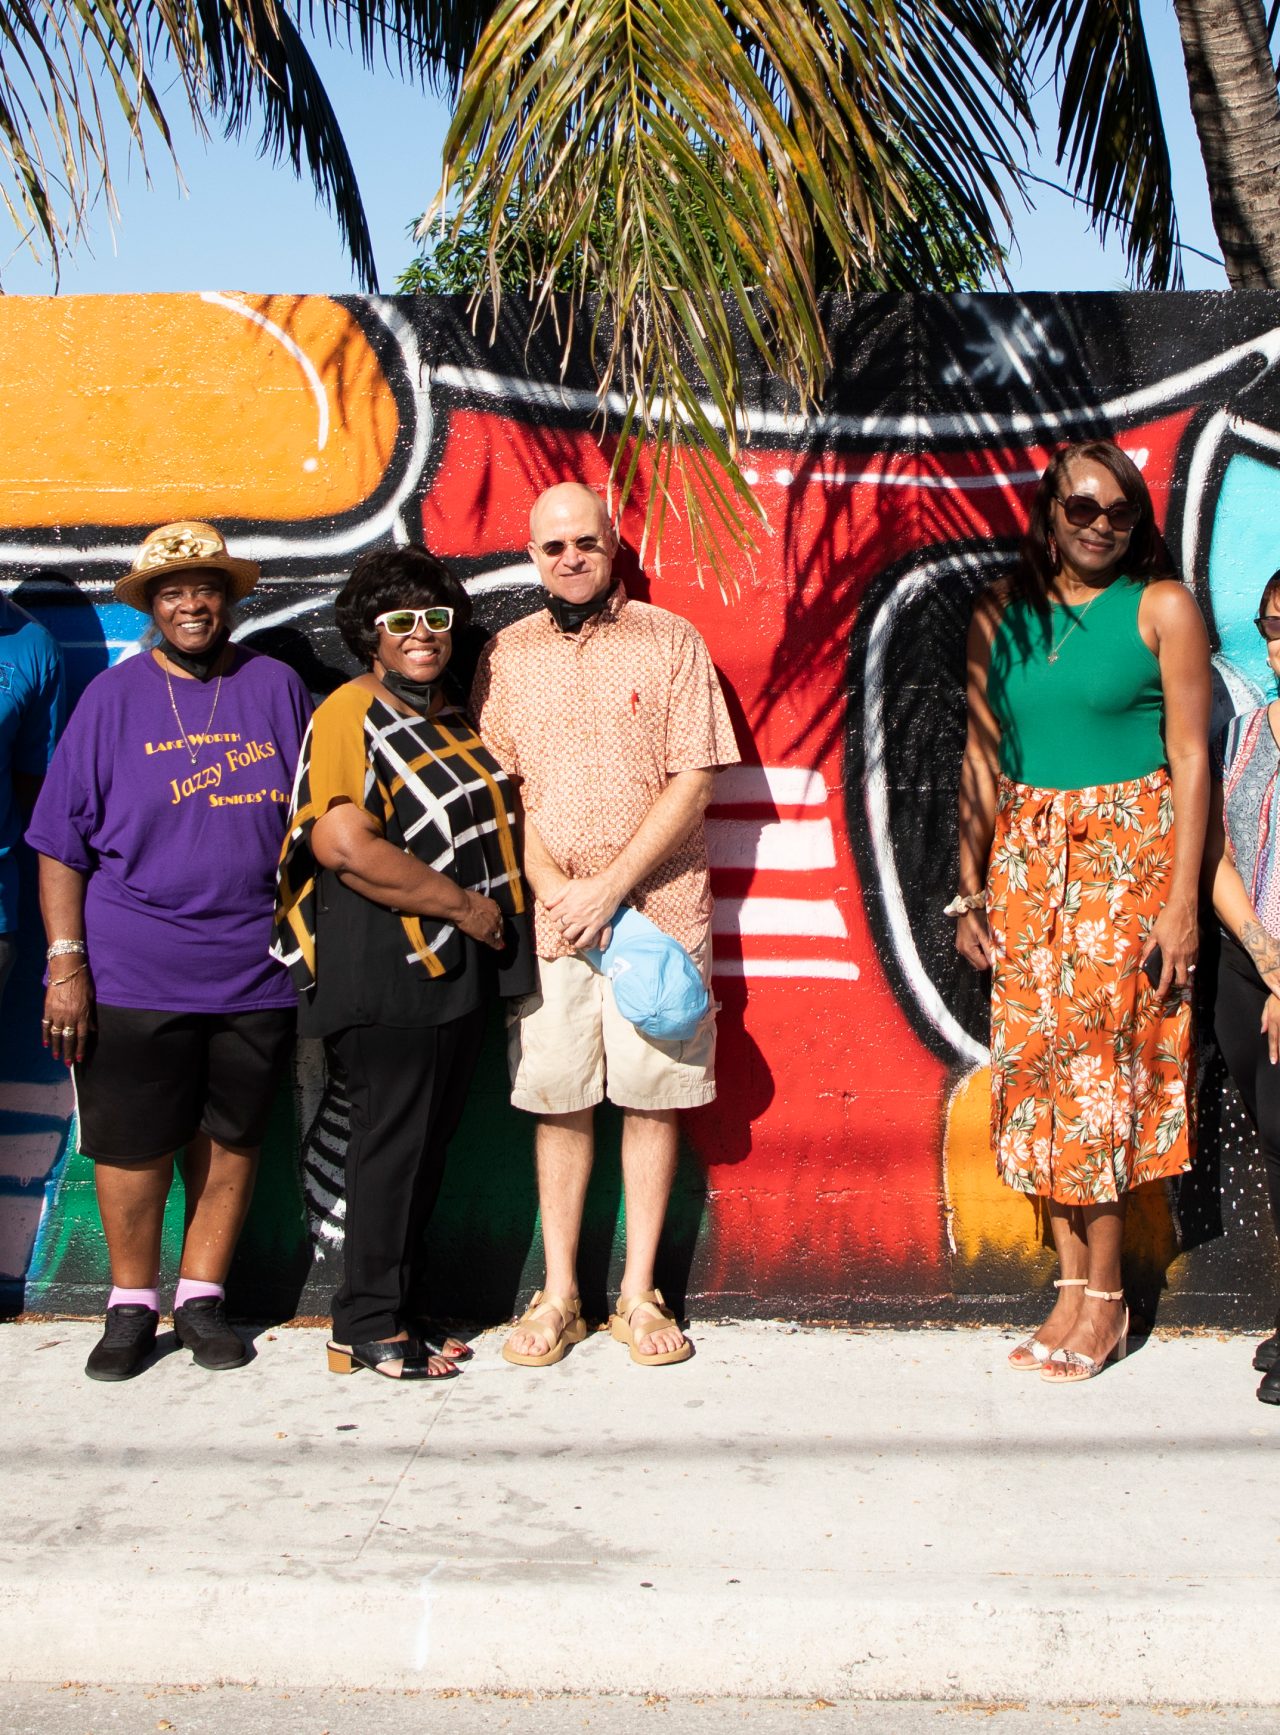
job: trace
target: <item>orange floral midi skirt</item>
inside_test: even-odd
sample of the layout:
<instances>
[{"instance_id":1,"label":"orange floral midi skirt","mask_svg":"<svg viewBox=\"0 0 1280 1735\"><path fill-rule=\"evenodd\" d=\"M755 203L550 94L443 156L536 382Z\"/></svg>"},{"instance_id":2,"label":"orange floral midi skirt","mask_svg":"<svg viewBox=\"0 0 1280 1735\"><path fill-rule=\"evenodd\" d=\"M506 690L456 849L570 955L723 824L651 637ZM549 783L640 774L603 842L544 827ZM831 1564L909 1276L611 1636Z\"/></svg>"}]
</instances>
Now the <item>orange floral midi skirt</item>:
<instances>
[{"instance_id":1,"label":"orange floral midi skirt","mask_svg":"<svg viewBox=\"0 0 1280 1735\"><path fill-rule=\"evenodd\" d=\"M1074 1206L1113 1202L1139 1184L1180 1174L1191 1166L1193 1132L1189 1110L1192 1011L1186 999L1162 1001L1139 966L1140 953L1167 895L1173 865L1173 807L1168 773L1161 769L1139 780L1072 791L1042 790L1001 778L987 893L987 910L995 954L992 991L992 1139L999 1175L1012 1188Z\"/></svg>"}]
</instances>

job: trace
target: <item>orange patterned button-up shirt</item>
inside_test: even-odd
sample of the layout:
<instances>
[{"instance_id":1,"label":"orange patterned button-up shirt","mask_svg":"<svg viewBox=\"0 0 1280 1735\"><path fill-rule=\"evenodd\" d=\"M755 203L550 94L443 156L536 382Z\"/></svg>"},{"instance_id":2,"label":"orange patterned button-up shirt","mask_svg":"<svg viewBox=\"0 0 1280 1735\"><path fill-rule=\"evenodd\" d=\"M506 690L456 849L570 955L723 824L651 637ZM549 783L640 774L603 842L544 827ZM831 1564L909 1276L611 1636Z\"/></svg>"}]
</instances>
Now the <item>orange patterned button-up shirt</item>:
<instances>
[{"instance_id":1,"label":"orange patterned button-up shirt","mask_svg":"<svg viewBox=\"0 0 1280 1735\"><path fill-rule=\"evenodd\" d=\"M472 711L484 741L508 775L521 780L524 808L553 858L571 878L602 872L633 836L661 791L677 772L737 763L740 757L720 686L702 638L689 623L668 611L630 600L619 584L601 613L586 622L578 634L562 633L545 608L500 632L483 652L472 692ZM707 943L712 905L703 827L699 823L665 862L637 884L628 901L695 955ZM546 960L573 952L538 902L535 908L536 952Z\"/></svg>"}]
</instances>

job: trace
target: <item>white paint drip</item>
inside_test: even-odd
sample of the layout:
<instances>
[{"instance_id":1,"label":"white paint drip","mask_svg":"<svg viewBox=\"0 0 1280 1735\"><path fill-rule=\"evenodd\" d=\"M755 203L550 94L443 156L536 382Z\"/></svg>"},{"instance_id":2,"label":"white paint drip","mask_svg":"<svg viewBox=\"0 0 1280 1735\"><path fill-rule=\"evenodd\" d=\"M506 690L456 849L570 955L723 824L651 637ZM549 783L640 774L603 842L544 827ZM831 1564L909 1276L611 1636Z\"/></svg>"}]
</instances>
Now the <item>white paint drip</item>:
<instances>
[{"instance_id":1,"label":"white paint drip","mask_svg":"<svg viewBox=\"0 0 1280 1735\"><path fill-rule=\"evenodd\" d=\"M324 451L330 430L330 413L327 391L318 371L307 354L295 340L277 324L238 296L229 296L213 290L200 293L200 299L207 304L218 306L254 324L276 340L297 363L316 402L318 416L317 451ZM303 467L314 471L317 467L317 459L307 459Z\"/></svg>"}]
</instances>

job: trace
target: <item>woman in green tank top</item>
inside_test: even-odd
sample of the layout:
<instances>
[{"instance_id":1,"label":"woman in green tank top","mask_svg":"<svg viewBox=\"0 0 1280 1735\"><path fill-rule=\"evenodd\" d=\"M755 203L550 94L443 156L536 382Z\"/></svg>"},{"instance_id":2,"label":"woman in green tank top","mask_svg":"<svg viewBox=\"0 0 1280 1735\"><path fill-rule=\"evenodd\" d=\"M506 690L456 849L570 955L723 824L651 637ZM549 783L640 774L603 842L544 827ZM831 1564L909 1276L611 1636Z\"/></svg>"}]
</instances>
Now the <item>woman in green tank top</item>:
<instances>
[{"instance_id":1,"label":"woman in green tank top","mask_svg":"<svg viewBox=\"0 0 1280 1735\"><path fill-rule=\"evenodd\" d=\"M1124 1351L1128 1325L1120 1268L1125 1202L1133 1187L1187 1170L1192 1150L1190 988L1197 950L1197 884L1208 806L1209 646L1192 594L1172 576L1143 476L1131 459L1109 440L1061 448L1039 482L1016 577L983 593L975 609L968 642L968 734L960 790L960 894L947 912L957 917L957 949L975 969L992 971L992 1138L999 1173L1009 1186L1045 1200L1061 1268L1050 1317L1009 1356L1009 1365L1060 1385L1090 1378Z\"/></svg>"}]
</instances>

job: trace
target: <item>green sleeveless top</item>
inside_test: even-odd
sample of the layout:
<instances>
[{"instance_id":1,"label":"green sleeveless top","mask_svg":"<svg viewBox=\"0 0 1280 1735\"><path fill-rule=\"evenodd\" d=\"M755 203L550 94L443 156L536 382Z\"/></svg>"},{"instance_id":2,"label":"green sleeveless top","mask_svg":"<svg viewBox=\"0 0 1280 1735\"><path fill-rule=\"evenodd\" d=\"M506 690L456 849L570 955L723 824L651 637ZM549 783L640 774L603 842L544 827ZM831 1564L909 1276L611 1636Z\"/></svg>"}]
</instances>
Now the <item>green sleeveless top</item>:
<instances>
[{"instance_id":1,"label":"green sleeveless top","mask_svg":"<svg viewBox=\"0 0 1280 1735\"><path fill-rule=\"evenodd\" d=\"M1080 608L1053 603L1046 618L1022 599L1010 602L993 637L987 694L1000 730L999 769L1014 782L1063 791L1138 779L1167 763L1163 737L1163 700L1158 660L1139 634L1137 619L1143 586L1122 576Z\"/></svg>"}]
</instances>

